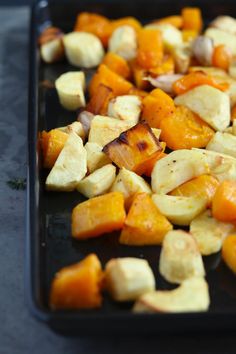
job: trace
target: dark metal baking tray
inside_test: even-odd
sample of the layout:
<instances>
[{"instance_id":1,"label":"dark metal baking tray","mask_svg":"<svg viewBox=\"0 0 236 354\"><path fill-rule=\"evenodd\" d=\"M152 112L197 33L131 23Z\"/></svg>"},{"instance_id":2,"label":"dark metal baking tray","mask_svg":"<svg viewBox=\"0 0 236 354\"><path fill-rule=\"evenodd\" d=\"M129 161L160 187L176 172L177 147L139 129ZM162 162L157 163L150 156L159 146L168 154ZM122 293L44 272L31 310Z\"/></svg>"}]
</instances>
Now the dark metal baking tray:
<instances>
[{"instance_id":1,"label":"dark metal baking tray","mask_svg":"<svg viewBox=\"0 0 236 354\"><path fill-rule=\"evenodd\" d=\"M104 304L101 309L89 311L62 311L54 312L49 309L47 300L51 281L54 275L61 267L71 264L80 260L89 253L95 252L101 260L103 265L112 257L127 256L144 257L149 261L155 274L158 289L168 289L172 287L158 274L159 247L133 247L123 246L118 243L118 233L108 234L96 239L80 242L72 239L70 231L70 217L73 206L85 199L78 193L50 193L44 191L45 171L41 168L38 135L40 131L64 125L75 120L75 114L67 112L60 106L55 89L46 87L42 84L45 80L54 81L60 74L69 70L78 70L65 62L51 65L44 65L40 60L37 48L37 36L50 18L55 26L61 27L64 31L72 30L77 13L81 11L93 11L114 18L131 15L145 22L152 19L176 13L185 5L200 6L206 19L213 18L220 14L229 14L236 17L236 8L234 0L214 1L177 1L161 0L157 1L143 0L130 1L120 0L109 1L103 0L98 1L84 0L51 1L49 5L44 1L36 2L32 9L31 26L29 89L28 162L27 224L26 247L26 299L32 313L39 319L44 321L56 331L61 333L75 335L88 334L104 334L159 333L164 332L234 330L236 323L236 280L234 276L225 266L220 259L220 253L204 259L210 291L211 303L209 311L205 313L169 314L131 314L131 304L119 304L115 303L105 296Z\"/></svg>"}]
</instances>

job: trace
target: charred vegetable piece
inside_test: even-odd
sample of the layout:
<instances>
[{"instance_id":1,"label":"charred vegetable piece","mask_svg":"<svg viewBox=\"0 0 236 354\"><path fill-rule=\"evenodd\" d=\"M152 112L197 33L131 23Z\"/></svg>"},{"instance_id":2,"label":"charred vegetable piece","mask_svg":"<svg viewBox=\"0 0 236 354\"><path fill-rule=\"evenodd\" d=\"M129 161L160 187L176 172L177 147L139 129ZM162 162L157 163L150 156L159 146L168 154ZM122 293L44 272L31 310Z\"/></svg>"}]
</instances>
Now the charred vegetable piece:
<instances>
[{"instance_id":1,"label":"charred vegetable piece","mask_svg":"<svg viewBox=\"0 0 236 354\"><path fill-rule=\"evenodd\" d=\"M151 198L149 194L145 193L141 193L136 195L133 201L128 214L119 240L121 244L132 245L160 245L165 235L169 231L173 229L172 224L168 221L166 217L161 214L155 205Z\"/></svg>"},{"instance_id":2,"label":"charred vegetable piece","mask_svg":"<svg viewBox=\"0 0 236 354\"><path fill-rule=\"evenodd\" d=\"M116 139L104 146L103 150L115 164L119 167L124 167L130 170L135 172L140 175L143 174L149 165L150 161L152 161L155 157L160 155L162 151L162 147L148 125L144 122L141 122L136 125L125 132L121 133L121 135Z\"/></svg>"},{"instance_id":3,"label":"charred vegetable piece","mask_svg":"<svg viewBox=\"0 0 236 354\"><path fill-rule=\"evenodd\" d=\"M80 262L63 268L56 274L53 280L50 293L50 306L53 310L64 309L84 309L97 308L102 305L101 286L103 278L103 274L100 261L95 254L90 254Z\"/></svg>"},{"instance_id":4,"label":"charred vegetable piece","mask_svg":"<svg viewBox=\"0 0 236 354\"><path fill-rule=\"evenodd\" d=\"M116 192L112 192L101 196L95 197L77 205L73 210L72 215L72 237L79 239L85 239L100 236L105 233L121 229L124 223L125 219L124 198L122 193Z\"/></svg>"}]
</instances>

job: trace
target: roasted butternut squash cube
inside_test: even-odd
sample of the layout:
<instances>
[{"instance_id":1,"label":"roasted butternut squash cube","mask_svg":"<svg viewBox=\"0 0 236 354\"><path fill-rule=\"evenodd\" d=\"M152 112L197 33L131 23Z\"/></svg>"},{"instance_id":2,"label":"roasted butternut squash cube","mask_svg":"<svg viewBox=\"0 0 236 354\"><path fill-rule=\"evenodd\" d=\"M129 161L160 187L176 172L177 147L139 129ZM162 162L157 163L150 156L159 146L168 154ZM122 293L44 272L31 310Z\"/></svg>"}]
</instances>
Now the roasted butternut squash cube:
<instances>
[{"instance_id":1,"label":"roasted butternut squash cube","mask_svg":"<svg viewBox=\"0 0 236 354\"><path fill-rule=\"evenodd\" d=\"M161 214L155 205L151 198L149 194L145 193L141 193L136 195L131 206L128 214L119 240L121 244L132 245L160 245L166 233L173 228L172 224L168 221L166 217Z\"/></svg>"},{"instance_id":2,"label":"roasted butternut squash cube","mask_svg":"<svg viewBox=\"0 0 236 354\"><path fill-rule=\"evenodd\" d=\"M53 129L49 132L43 131L41 135L41 145L43 153L43 164L44 168L52 168L59 155L63 148L69 136L69 135L57 129Z\"/></svg>"},{"instance_id":3,"label":"roasted butternut squash cube","mask_svg":"<svg viewBox=\"0 0 236 354\"><path fill-rule=\"evenodd\" d=\"M149 69L157 66L160 65L163 59L164 52L163 45L162 35L160 31L155 29L150 29L146 28L139 31L138 36L138 45L137 62L141 67L145 69Z\"/></svg>"},{"instance_id":4,"label":"roasted butternut squash cube","mask_svg":"<svg viewBox=\"0 0 236 354\"><path fill-rule=\"evenodd\" d=\"M91 254L78 263L62 268L55 276L51 285L50 298L50 306L53 310L62 309L88 309L100 307L102 303L101 286L103 278L103 274L100 261L95 254Z\"/></svg>"},{"instance_id":5,"label":"roasted butternut squash cube","mask_svg":"<svg viewBox=\"0 0 236 354\"><path fill-rule=\"evenodd\" d=\"M124 206L124 197L122 193L118 192L112 192L101 196L95 197L77 205L72 212L72 237L79 239L85 239L100 236L105 233L121 229L124 223L125 217L126 216Z\"/></svg>"},{"instance_id":6,"label":"roasted butternut squash cube","mask_svg":"<svg viewBox=\"0 0 236 354\"><path fill-rule=\"evenodd\" d=\"M125 78L125 79L129 79L131 74L131 71L127 61L119 55L115 53L111 52L108 52L105 56L102 62L104 64L108 67L113 71L119 75Z\"/></svg>"},{"instance_id":7,"label":"roasted butternut squash cube","mask_svg":"<svg viewBox=\"0 0 236 354\"><path fill-rule=\"evenodd\" d=\"M145 79L148 75L148 70L143 68L138 64L136 60L134 60L130 62L130 64L133 80L137 88L141 90L147 90L151 87L149 82L146 80Z\"/></svg>"},{"instance_id":8,"label":"roasted butternut squash cube","mask_svg":"<svg viewBox=\"0 0 236 354\"><path fill-rule=\"evenodd\" d=\"M106 115L107 113L108 106L109 102L114 96L114 94L111 88L106 86L102 84L100 84L97 90L91 98L86 107L86 110L94 114L95 115Z\"/></svg>"},{"instance_id":9,"label":"roasted butternut squash cube","mask_svg":"<svg viewBox=\"0 0 236 354\"><path fill-rule=\"evenodd\" d=\"M104 146L103 150L115 164L119 167L124 167L129 170L133 171L140 175L145 172L149 163L154 157L159 155L162 151L162 147L150 128L145 122L141 122L136 125L128 130L120 134L120 136Z\"/></svg>"}]
</instances>

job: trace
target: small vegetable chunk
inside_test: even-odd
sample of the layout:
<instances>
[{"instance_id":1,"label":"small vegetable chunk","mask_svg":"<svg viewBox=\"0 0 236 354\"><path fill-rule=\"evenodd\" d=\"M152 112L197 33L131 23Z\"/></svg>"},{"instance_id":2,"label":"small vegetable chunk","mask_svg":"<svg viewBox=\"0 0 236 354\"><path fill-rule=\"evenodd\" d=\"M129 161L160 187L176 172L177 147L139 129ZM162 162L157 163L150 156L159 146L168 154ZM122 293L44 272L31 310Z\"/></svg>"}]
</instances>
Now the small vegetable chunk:
<instances>
[{"instance_id":1,"label":"small vegetable chunk","mask_svg":"<svg viewBox=\"0 0 236 354\"><path fill-rule=\"evenodd\" d=\"M104 50L101 42L98 37L93 34L85 32L71 32L63 37L63 44L64 42L66 56L70 64L80 67L85 68L91 68L95 67L100 64L104 56Z\"/></svg>"},{"instance_id":2,"label":"small vegetable chunk","mask_svg":"<svg viewBox=\"0 0 236 354\"><path fill-rule=\"evenodd\" d=\"M153 128L160 128L161 121L166 118L173 115L175 111L175 105L173 100L170 96L160 89L157 88L157 89L152 90L150 94L143 99L143 105L142 118Z\"/></svg>"},{"instance_id":3,"label":"small vegetable chunk","mask_svg":"<svg viewBox=\"0 0 236 354\"><path fill-rule=\"evenodd\" d=\"M155 204L161 213L167 217L171 222L177 225L189 225L192 220L203 211L206 209L207 203L206 198L192 197L174 196L153 194L152 198Z\"/></svg>"},{"instance_id":4,"label":"small vegetable chunk","mask_svg":"<svg viewBox=\"0 0 236 354\"><path fill-rule=\"evenodd\" d=\"M224 45L228 47L232 52L233 55L236 55L236 47L235 34L230 33L217 28L208 28L205 33L205 36L209 37L214 41L214 45L216 46L220 45Z\"/></svg>"},{"instance_id":5,"label":"small vegetable chunk","mask_svg":"<svg viewBox=\"0 0 236 354\"><path fill-rule=\"evenodd\" d=\"M98 143L87 142L84 146L87 152L87 164L88 172L91 173L100 168L110 163L111 162L107 155L102 152L102 147L97 144Z\"/></svg>"},{"instance_id":6,"label":"small vegetable chunk","mask_svg":"<svg viewBox=\"0 0 236 354\"><path fill-rule=\"evenodd\" d=\"M75 133L71 133L56 161L46 180L46 187L48 190L59 191L73 191L76 187L78 183L85 175L87 171L86 156L86 151L83 145L82 139Z\"/></svg>"},{"instance_id":7,"label":"small vegetable chunk","mask_svg":"<svg viewBox=\"0 0 236 354\"><path fill-rule=\"evenodd\" d=\"M61 60L64 56L64 49L62 40L63 34L63 33L59 28L53 27L47 27L41 34L39 38L40 50L40 55L44 62L49 63L53 63Z\"/></svg>"},{"instance_id":8,"label":"small vegetable chunk","mask_svg":"<svg viewBox=\"0 0 236 354\"><path fill-rule=\"evenodd\" d=\"M130 121L137 125L141 111L142 100L138 96L132 95L125 95L123 96L119 96L111 100L110 101L108 105L108 110L107 112L108 116L116 118L120 120L126 121Z\"/></svg>"},{"instance_id":9,"label":"small vegetable chunk","mask_svg":"<svg viewBox=\"0 0 236 354\"><path fill-rule=\"evenodd\" d=\"M236 158L236 136L235 136L231 134L219 132L216 132L206 147L207 150L215 151L218 152L223 153L227 155L229 155L235 158Z\"/></svg>"},{"instance_id":10,"label":"small vegetable chunk","mask_svg":"<svg viewBox=\"0 0 236 354\"><path fill-rule=\"evenodd\" d=\"M224 180L217 189L212 202L212 212L214 217L219 220L225 222L229 222L236 221L236 181L232 180Z\"/></svg>"},{"instance_id":11,"label":"small vegetable chunk","mask_svg":"<svg viewBox=\"0 0 236 354\"><path fill-rule=\"evenodd\" d=\"M128 16L129 17L124 17L111 21L112 25L112 31L113 31L122 26L130 26L138 33L142 27L141 23L134 17Z\"/></svg>"},{"instance_id":12,"label":"small vegetable chunk","mask_svg":"<svg viewBox=\"0 0 236 354\"><path fill-rule=\"evenodd\" d=\"M185 106L178 106L173 114L166 117L160 122L161 136L161 140L165 141L168 147L173 150L182 149L190 149L193 147L199 148L204 147L207 145L214 134L214 130L197 115Z\"/></svg>"},{"instance_id":13,"label":"small vegetable chunk","mask_svg":"<svg viewBox=\"0 0 236 354\"><path fill-rule=\"evenodd\" d=\"M147 292L153 291L155 288L155 279L152 271L147 261L142 259L128 257L126 258L122 258L112 259L106 264L105 271L105 279L107 288L114 300L119 301L130 301L135 300L141 295Z\"/></svg>"},{"instance_id":14,"label":"small vegetable chunk","mask_svg":"<svg viewBox=\"0 0 236 354\"><path fill-rule=\"evenodd\" d=\"M123 121L112 118L105 116L96 115L92 121L88 140L89 142L96 143L102 147L118 137L123 132L130 128L134 125L134 123L129 121Z\"/></svg>"},{"instance_id":15,"label":"small vegetable chunk","mask_svg":"<svg viewBox=\"0 0 236 354\"><path fill-rule=\"evenodd\" d=\"M112 192L104 195L93 198L86 201L77 205L73 210L72 215L72 237L79 239L85 239L100 236L105 233L108 233L112 231L121 229L124 223L125 219L124 198L122 193L116 192Z\"/></svg>"},{"instance_id":16,"label":"small vegetable chunk","mask_svg":"<svg viewBox=\"0 0 236 354\"><path fill-rule=\"evenodd\" d=\"M219 221L212 217L210 210L208 210L198 216L191 222L190 227L190 232L195 239L198 245L200 251L202 255L209 255L217 252L221 249L223 242L227 235L228 235L234 230L234 225L230 223L224 223Z\"/></svg>"},{"instance_id":17,"label":"small vegetable chunk","mask_svg":"<svg viewBox=\"0 0 236 354\"><path fill-rule=\"evenodd\" d=\"M126 79L129 79L131 75L131 71L127 61L125 59L118 55L114 53L110 52L108 52L105 56L102 62L102 64L105 64L108 68Z\"/></svg>"},{"instance_id":18,"label":"small vegetable chunk","mask_svg":"<svg viewBox=\"0 0 236 354\"><path fill-rule=\"evenodd\" d=\"M133 311L137 313L153 313L158 312L173 313L194 312L207 311L210 304L209 292L207 283L204 278L198 277L193 277L183 281L179 287L173 290L167 291L157 291L148 293L141 296L136 302L134 306Z\"/></svg>"},{"instance_id":19,"label":"small vegetable chunk","mask_svg":"<svg viewBox=\"0 0 236 354\"><path fill-rule=\"evenodd\" d=\"M212 65L216 67L220 68L227 71L228 70L232 60L232 54L231 49L224 45L219 45L215 47L214 50L212 58Z\"/></svg>"},{"instance_id":20,"label":"small vegetable chunk","mask_svg":"<svg viewBox=\"0 0 236 354\"><path fill-rule=\"evenodd\" d=\"M96 92L90 99L86 107L87 111L92 113L95 115L106 115L109 102L114 96L114 94L111 88L106 86L102 84L100 84Z\"/></svg>"},{"instance_id":21,"label":"small vegetable chunk","mask_svg":"<svg viewBox=\"0 0 236 354\"><path fill-rule=\"evenodd\" d=\"M200 116L204 121L210 125L213 129L221 131L226 129L230 122L230 103L229 98L227 94L211 86L207 85L203 85L194 88L186 93L176 97L175 102L176 105L182 105L186 106L191 110Z\"/></svg>"},{"instance_id":22,"label":"small vegetable chunk","mask_svg":"<svg viewBox=\"0 0 236 354\"><path fill-rule=\"evenodd\" d=\"M114 30L109 40L108 50L119 55L123 58L127 60L131 60L135 58L137 53L137 38L135 30L131 26L125 25L121 26Z\"/></svg>"},{"instance_id":23,"label":"small vegetable chunk","mask_svg":"<svg viewBox=\"0 0 236 354\"><path fill-rule=\"evenodd\" d=\"M170 192L177 187L186 182L194 178L203 174L208 174L210 171L207 161L206 157L201 151L193 150L187 150L183 149L172 152L165 157L156 162L151 176L152 180L152 189L154 193L165 194Z\"/></svg>"},{"instance_id":24,"label":"small vegetable chunk","mask_svg":"<svg viewBox=\"0 0 236 354\"><path fill-rule=\"evenodd\" d=\"M101 195L105 193L109 190L115 179L116 174L116 170L115 166L111 164L108 164L98 169L82 180L77 184L77 190L81 193L88 198L92 198L96 196Z\"/></svg>"},{"instance_id":25,"label":"small vegetable chunk","mask_svg":"<svg viewBox=\"0 0 236 354\"><path fill-rule=\"evenodd\" d=\"M222 251L222 256L224 261L231 270L236 274L236 235L234 234L230 235L224 240Z\"/></svg>"},{"instance_id":26,"label":"small vegetable chunk","mask_svg":"<svg viewBox=\"0 0 236 354\"><path fill-rule=\"evenodd\" d=\"M170 24L175 27L179 29L182 28L183 24L183 21L182 16L176 15L171 15L173 16L169 16L162 18L158 19L152 22L155 24Z\"/></svg>"},{"instance_id":27,"label":"small vegetable chunk","mask_svg":"<svg viewBox=\"0 0 236 354\"><path fill-rule=\"evenodd\" d=\"M124 168L121 168L112 186L111 191L116 191L120 192L124 195L126 208L130 206L130 202L132 201L135 194L144 192L145 193L151 194L151 190L148 184L142 177L131 171Z\"/></svg>"},{"instance_id":28,"label":"small vegetable chunk","mask_svg":"<svg viewBox=\"0 0 236 354\"><path fill-rule=\"evenodd\" d=\"M52 168L59 155L65 144L68 139L69 135L57 129L53 129L49 132L43 131L41 135L41 145L43 153L43 164L44 168Z\"/></svg>"},{"instance_id":29,"label":"small vegetable chunk","mask_svg":"<svg viewBox=\"0 0 236 354\"><path fill-rule=\"evenodd\" d=\"M203 22L200 8L194 7L186 7L182 9L181 13L183 21L183 29L192 30L194 30L198 32L201 32L203 24Z\"/></svg>"},{"instance_id":30,"label":"small vegetable chunk","mask_svg":"<svg viewBox=\"0 0 236 354\"><path fill-rule=\"evenodd\" d=\"M90 82L89 91L90 96L92 96L96 93L98 89L100 84L102 84L112 89L115 96L123 95L128 94L129 90L131 89L133 85L128 81L124 79L124 78L113 71L110 68L103 64L101 64Z\"/></svg>"},{"instance_id":31,"label":"small vegetable chunk","mask_svg":"<svg viewBox=\"0 0 236 354\"><path fill-rule=\"evenodd\" d=\"M161 214L152 200L149 194L143 193L136 195L132 203L123 228L119 241L120 243L128 245L160 245L165 235L168 231L172 230L172 226L166 218L166 217Z\"/></svg>"},{"instance_id":32,"label":"small vegetable chunk","mask_svg":"<svg viewBox=\"0 0 236 354\"><path fill-rule=\"evenodd\" d=\"M84 95L85 83L85 77L84 73L80 71L81 72L68 72L62 75L56 80L55 85L59 98L61 105L65 108L72 111L85 106L85 99Z\"/></svg>"},{"instance_id":33,"label":"small vegetable chunk","mask_svg":"<svg viewBox=\"0 0 236 354\"><path fill-rule=\"evenodd\" d=\"M177 29L177 28L170 24L162 24L152 23L145 26L145 29L150 29L157 30L161 32L164 48L167 52L171 52L174 48L182 44L183 40L182 39L182 35L181 31Z\"/></svg>"},{"instance_id":34,"label":"small vegetable chunk","mask_svg":"<svg viewBox=\"0 0 236 354\"><path fill-rule=\"evenodd\" d=\"M56 274L51 285L50 298L50 306L53 310L66 309L86 309L97 308L102 305L101 286L103 274L100 261L95 254L90 254L80 262L63 268Z\"/></svg>"},{"instance_id":35,"label":"small vegetable chunk","mask_svg":"<svg viewBox=\"0 0 236 354\"><path fill-rule=\"evenodd\" d=\"M139 65L145 69L149 69L157 66L160 65L163 59L163 45L162 36L160 31L155 29L143 29L139 31L138 36L138 43L137 62Z\"/></svg>"},{"instance_id":36,"label":"small vegetable chunk","mask_svg":"<svg viewBox=\"0 0 236 354\"><path fill-rule=\"evenodd\" d=\"M124 132L116 139L104 146L103 150L115 164L119 167L125 167L125 168L135 172L140 175L144 173L150 161L162 152L162 148L155 136L148 125L143 122L141 122L136 125L125 132Z\"/></svg>"},{"instance_id":37,"label":"small vegetable chunk","mask_svg":"<svg viewBox=\"0 0 236 354\"><path fill-rule=\"evenodd\" d=\"M219 185L219 181L214 177L210 175L201 175L179 186L169 193L169 195L176 196L194 197L201 198L205 198L207 201L207 206L211 206L213 198L217 188Z\"/></svg>"},{"instance_id":38,"label":"small vegetable chunk","mask_svg":"<svg viewBox=\"0 0 236 354\"><path fill-rule=\"evenodd\" d=\"M190 234L181 230L175 230L167 233L164 239L160 257L160 272L163 277L168 281L172 283L181 284L185 280L194 277L204 277L205 273L203 262L202 258L195 240Z\"/></svg>"}]
</instances>

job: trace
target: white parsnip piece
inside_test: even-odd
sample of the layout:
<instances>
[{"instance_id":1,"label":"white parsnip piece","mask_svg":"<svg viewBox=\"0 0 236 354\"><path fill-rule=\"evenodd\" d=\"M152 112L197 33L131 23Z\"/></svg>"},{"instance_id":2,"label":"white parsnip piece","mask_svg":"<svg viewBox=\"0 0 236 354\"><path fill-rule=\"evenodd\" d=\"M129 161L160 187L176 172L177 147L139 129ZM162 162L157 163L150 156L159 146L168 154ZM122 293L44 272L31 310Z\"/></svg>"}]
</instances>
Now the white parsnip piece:
<instances>
[{"instance_id":1,"label":"white parsnip piece","mask_svg":"<svg viewBox=\"0 0 236 354\"><path fill-rule=\"evenodd\" d=\"M206 158L201 152L194 150L181 149L172 152L165 157L156 162L151 176L152 184L152 189L154 193L162 194L166 194L182 184L193 178L209 172L209 169Z\"/></svg>"},{"instance_id":2,"label":"white parsnip piece","mask_svg":"<svg viewBox=\"0 0 236 354\"><path fill-rule=\"evenodd\" d=\"M63 74L56 80L55 85L59 98L61 104L65 109L72 110L76 110L81 107L84 107L86 103L84 95L85 85L85 77L84 72L80 71L78 72L68 72Z\"/></svg>"},{"instance_id":3,"label":"white parsnip piece","mask_svg":"<svg viewBox=\"0 0 236 354\"><path fill-rule=\"evenodd\" d=\"M205 149L215 151L217 152L232 156L232 157L236 158L236 136L232 135L232 134L217 132L209 142Z\"/></svg>"},{"instance_id":4,"label":"white parsnip piece","mask_svg":"<svg viewBox=\"0 0 236 354\"><path fill-rule=\"evenodd\" d=\"M192 220L203 211L205 210L207 205L207 200L204 198L192 197L176 196L164 195L152 194L152 198L155 204L161 213L167 217L170 221L176 225L189 225Z\"/></svg>"},{"instance_id":5,"label":"white parsnip piece","mask_svg":"<svg viewBox=\"0 0 236 354\"><path fill-rule=\"evenodd\" d=\"M114 30L109 40L108 47L108 51L114 52L115 53L127 60L131 60L135 58L137 54L137 38L135 30L131 26L126 25L122 26L121 26Z\"/></svg>"},{"instance_id":6,"label":"white parsnip piece","mask_svg":"<svg viewBox=\"0 0 236 354\"><path fill-rule=\"evenodd\" d=\"M172 283L180 284L185 280L194 277L205 277L205 272L202 257L199 251L198 246L195 240L192 235L188 233L181 230L174 230L168 232L165 237L163 242L163 246L161 251L159 269L162 276L168 281Z\"/></svg>"},{"instance_id":7,"label":"white parsnip piece","mask_svg":"<svg viewBox=\"0 0 236 354\"><path fill-rule=\"evenodd\" d=\"M222 247L223 242L226 237L230 233L234 230L234 224L221 222L215 219L211 214L210 210L208 210L198 216L191 222L190 227L190 232L195 239L198 245L200 251L202 255L209 255L218 252Z\"/></svg>"},{"instance_id":8,"label":"white parsnip piece","mask_svg":"<svg viewBox=\"0 0 236 354\"><path fill-rule=\"evenodd\" d=\"M173 48L172 53L175 61L176 73L184 74L188 71L190 64L192 56L192 48L190 44L191 43L184 43L181 45L177 46Z\"/></svg>"},{"instance_id":9,"label":"white parsnip piece","mask_svg":"<svg viewBox=\"0 0 236 354\"><path fill-rule=\"evenodd\" d=\"M160 291L150 292L141 296L136 302L133 308L133 312L138 313L152 313L161 312L170 313L195 312L206 311L209 307L210 303L210 299L209 294L208 285L204 278L198 277L194 277L185 280L179 287L173 290L167 291Z\"/></svg>"},{"instance_id":10,"label":"white parsnip piece","mask_svg":"<svg viewBox=\"0 0 236 354\"><path fill-rule=\"evenodd\" d=\"M236 35L236 19L230 16L218 16L210 23L210 27L216 28L221 30L225 32L231 33Z\"/></svg>"},{"instance_id":11,"label":"white parsnip piece","mask_svg":"<svg viewBox=\"0 0 236 354\"><path fill-rule=\"evenodd\" d=\"M180 95L175 98L175 105L183 105L187 107L195 113L199 115L203 120L216 130L223 131L229 126L230 122L230 103L229 96L225 93L211 86L207 85L201 85L190 90L184 94Z\"/></svg>"},{"instance_id":12,"label":"white parsnip piece","mask_svg":"<svg viewBox=\"0 0 236 354\"><path fill-rule=\"evenodd\" d=\"M205 36L209 37L210 39L211 37L214 42L214 46L223 45L221 44L225 45L230 48L234 56L236 53L236 35L225 31L221 29L217 28L208 28L205 32Z\"/></svg>"},{"instance_id":13,"label":"white parsnip piece","mask_svg":"<svg viewBox=\"0 0 236 354\"><path fill-rule=\"evenodd\" d=\"M91 173L100 168L110 163L111 163L111 161L106 154L102 152L102 147L100 146L96 143L87 142L84 146L87 152L87 166L89 173Z\"/></svg>"},{"instance_id":14,"label":"white parsnip piece","mask_svg":"<svg viewBox=\"0 0 236 354\"><path fill-rule=\"evenodd\" d=\"M112 259L106 264L105 271L105 277L107 288L114 300L119 301L127 301L136 300L140 296L155 289L155 279L152 271L147 261L142 259L128 257L126 258L120 258Z\"/></svg>"},{"instance_id":15,"label":"white parsnip piece","mask_svg":"<svg viewBox=\"0 0 236 354\"><path fill-rule=\"evenodd\" d=\"M85 176L87 171L86 156L86 151L83 145L82 139L75 133L71 133L56 161L48 176L46 180L46 189L56 191L73 191L76 187L80 180Z\"/></svg>"},{"instance_id":16,"label":"white parsnip piece","mask_svg":"<svg viewBox=\"0 0 236 354\"><path fill-rule=\"evenodd\" d=\"M88 198L92 198L106 193L109 190L115 179L116 174L116 170L115 166L111 164L108 164L98 169L82 180L77 184L77 190L81 193Z\"/></svg>"},{"instance_id":17,"label":"white parsnip piece","mask_svg":"<svg viewBox=\"0 0 236 354\"><path fill-rule=\"evenodd\" d=\"M45 62L50 64L55 62L63 58L64 54L64 48L62 42L62 38L56 38L48 42L42 44L40 48L40 53L41 57L44 61Z\"/></svg>"},{"instance_id":18,"label":"white parsnip piece","mask_svg":"<svg viewBox=\"0 0 236 354\"><path fill-rule=\"evenodd\" d=\"M80 31L82 32L72 32L68 34L63 37L63 44L64 42L66 56L70 64L74 65L78 67L87 68L92 68L98 66L101 62L104 56L104 51L103 46L99 38L94 35L90 33Z\"/></svg>"},{"instance_id":19,"label":"white parsnip piece","mask_svg":"<svg viewBox=\"0 0 236 354\"><path fill-rule=\"evenodd\" d=\"M80 122L76 121L66 126L58 128L57 129L66 133L69 134L73 132L82 138L83 141L85 138L85 132L83 126Z\"/></svg>"},{"instance_id":20,"label":"white parsnip piece","mask_svg":"<svg viewBox=\"0 0 236 354\"><path fill-rule=\"evenodd\" d=\"M111 100L108 105L108 109L107 114L109 117L113 117L123 121L131 122L132 123L137 124L139 120L139 115L140 117L142 103L140 97L133 95L126 95L122 96L119 96Z\"/></svg>"}]
</instances>

